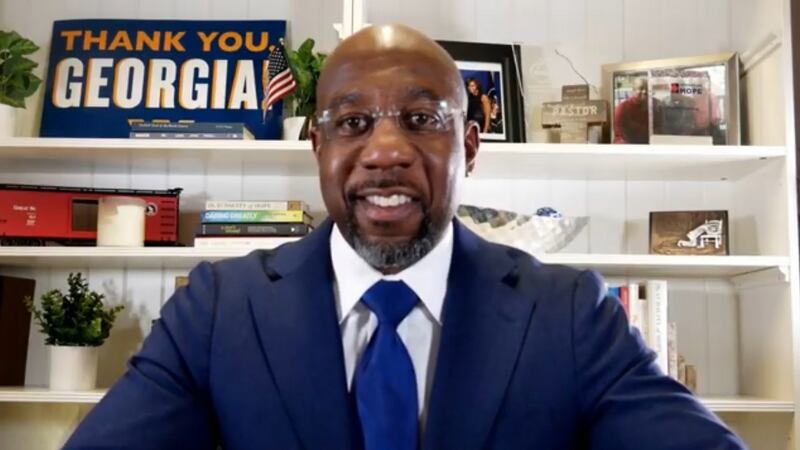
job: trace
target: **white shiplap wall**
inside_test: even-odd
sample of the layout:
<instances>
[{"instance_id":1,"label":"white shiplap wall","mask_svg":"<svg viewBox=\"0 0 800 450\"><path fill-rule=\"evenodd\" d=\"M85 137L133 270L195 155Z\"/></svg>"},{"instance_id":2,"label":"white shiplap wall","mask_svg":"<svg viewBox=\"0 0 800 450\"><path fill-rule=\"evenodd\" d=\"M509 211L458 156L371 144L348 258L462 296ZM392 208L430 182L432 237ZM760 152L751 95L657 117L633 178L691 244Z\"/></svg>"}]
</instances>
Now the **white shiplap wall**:
<instances>
[{"instance_id":1,"label":"white shiplap wall","mask_svg":"<svg viewBox=\"0 0 800 450\"><path fill-rule=\"evenodd\" d=\"M746 50L769 32L780 33L780 0L560 0L440 0L370 0L367 19L371 23L406 23L441 39L523 44L523 68L530 131L535 129L536 105L560 98L560 85L581 82L555 50L568 55L578 70L598 86L603 63ZM776 166L743 182L585 181L547 179L502 181L470 178L463 202L526 211L549 204L570 215L589 215L592 223L565 251L600 253L647 253L647 212L654 210L685 209L730 209L734 254L785 254L785 223L767 213L766 223L756 223L756 216L768 207L756 200L760 196L781 197L780 186L766 182L780 178L782 167ZM341 20L341 2L334 0L30 0L24 4L16 0L0 0L0 29L14 29L43 45L36 58L45 63L53 19L86 18L220 19L289 19L292 42L313 36L325 52L333 48L337 40L331 24ZM124 174L106 170L102 166L77 163L27 174L1 170L0 182L22 182L105 187L184 188L182 239L190 242L194 214L207 198L305 198L316 212L324 211L315 177L265 176L245 166L238 175L220 175L198 162L195 167L164 167L162 172L145 171L132 164ZM671 317L679 322L680 341L691 343L682 348L690 363L698 365L701 393L734 394L740 391L738 332L741 320L736 293L727 281L675 279L671 281ZM99 384L109 386L124 369L124 363L149 329L149 324L171 292L176 271L98 271L75 267L87 273L93 287L107 293L110 302L128 305L103 352ZM776 52L758 66L745 82L756 95L750 110L751 142L765 144L783 143L780 65L780 52ZM47 354L41 336L32 329L27 379L29 385L47 384ZM67 270L20 270L3 272L37 278L37 296L49 288L64 288ZM18 123L17 135L36 136L42 96L29 100L29 108ZM757 239L737 237L737 231L753 233ZM755 375L750 371L744 371L745 382ZM0 449L8 443L0 432Z\"/></svg>"},{"instance_id":2,"label":"white shiplap wall","mask_svg":"<svg viewBox=\"0 0 800 450\"><path fill-rule=\"evenodd\" d=\"M742 0L679 0L667 3L654 0L504 0L496 2L467 1L377 0L369 1L367 20L373 23L399 22L415 26L439 39L522 43L525 47L523 62L529 107L558 97L561 84L580 82L564 60L554 54L555 48L570 57L577 69L593 83L599 85L601 64L626 60L678 56L744 49L774 25L770 14L758 15L758 27L746 27L746 20L761 8ZM571 215L590 215L592 224L564 251L602 253L647 253L647 212L654 210L683 209L729 209L732 213L732 233L735 237L737 223L748 223L750 214L736 215L735 189L731 182L596 181L542 180L491 181L470 179L464 202L525 211L549 204ZM250 19L289 18L292 40L298 42L308 36L316 38L322 50L331 50L337 41L331 24L340 20L341 4L335 1L177 0L33 0L24 7L13 0L0 0L0 27L13 28L44 45L37 57L44 65L53 20L72 18ZM100 187L185 188L181 207L184 212L182 239L189 242L195 214L207 198L265 198L297 197L309 200L316 212L324 209L313 177L262 176L243 166L239 175L217 175L198 162L196 167L164 168L163 173L140 172L134 163L126 173L109 172L100 165L74 165L60 173L48 169L39 174L6 172L0 181L84 185ZM94 271L91 279L105 288L112 300L135 306L126 312L139 324L139 332L124 331L127 337L143 336L158 307L171 293L172 274L140 272ZM34 99L19 124L18 135L35 135L41 98ZM750 239L732 240L733 252L781 254L780 245L757 248ZM59 271L40 276L40 289L58 285L66 274ZM29 382L38 384L45 382L38 370L31 370ZM41 355L32 352L31 367L43 364ZM120 371L123 356L108 363ZM728 383L720 391L735 391L737 383ZM113 380L114 370L100 381ZM123 333L124 319L114 334ZM741 30L746 28L751 36L742 36Z\"/></svg>"}]
</instances>

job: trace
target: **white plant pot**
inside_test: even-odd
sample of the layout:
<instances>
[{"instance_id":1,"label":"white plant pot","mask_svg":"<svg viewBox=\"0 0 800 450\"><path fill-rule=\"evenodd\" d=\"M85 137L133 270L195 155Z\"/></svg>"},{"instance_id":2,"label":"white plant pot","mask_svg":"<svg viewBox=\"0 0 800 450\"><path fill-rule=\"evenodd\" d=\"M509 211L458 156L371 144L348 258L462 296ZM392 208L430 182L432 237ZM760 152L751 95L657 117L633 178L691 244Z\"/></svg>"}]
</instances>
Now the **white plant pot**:
<instances>
[{"instance_id":1,"label":"white plant pot","mask_svg":"<svg viewBox=\"0 0 800 450\"><path fill-rule=\"evenodd\" d=\"M0 138L12 137L15 135L16 117L16 108L4 104L0 104Z\"/></svg>"},{"instance_id":2,"label":"white plant pot","mask_svg":"<svg viewBox=\"0 0 800 450\"><path fill-rule=\"evenodd\" d=\"M74 346L50 346L50 389L60 391L72 391L91 390L96 387L96 383L98 359L98 347Z\"/></svg>"},{"instance_id":3,"label":"white plant pot","mask_svg":"<svg viewBox=\"0 0 800 450\"><path fill-rule=\"evenodd\" d=\"M304 124L305 122L305 117L288 117L283 119L283 140L298 140Z\"/></svg>"}]
</instances>

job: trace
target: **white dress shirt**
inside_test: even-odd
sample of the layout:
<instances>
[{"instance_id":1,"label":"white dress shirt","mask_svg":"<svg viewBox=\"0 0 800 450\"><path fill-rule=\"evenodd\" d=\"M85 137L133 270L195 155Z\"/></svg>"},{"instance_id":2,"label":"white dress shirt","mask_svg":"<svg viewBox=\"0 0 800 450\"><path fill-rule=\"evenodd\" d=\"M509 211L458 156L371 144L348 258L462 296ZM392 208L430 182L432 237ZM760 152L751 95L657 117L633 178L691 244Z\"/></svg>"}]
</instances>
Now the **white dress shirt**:
<instances>
[{"instance_id":1,"label":"white dress shirt","mask_svg":"<svg viewBox=\"0 0 800 450\"><path fill-rule=\"evenodd\" d=\"M335 294L342 337L348 388L352 389L353 378L359 360L378 324L377 318L360 300L364 293L379 280L402 280L414 291L420 301L397 327L397 331L409 353L416 376L419 412L421 423L425 423L427 404L435 370L435 363L441 331L441 316L446 290L453 249L453 227L451 222L442 238L432 250L418 262L395 275L384 275L365 262L346 241L335 225L332 231L330 241L331 258L336 282Z\"/></svg>"}]
</instances>

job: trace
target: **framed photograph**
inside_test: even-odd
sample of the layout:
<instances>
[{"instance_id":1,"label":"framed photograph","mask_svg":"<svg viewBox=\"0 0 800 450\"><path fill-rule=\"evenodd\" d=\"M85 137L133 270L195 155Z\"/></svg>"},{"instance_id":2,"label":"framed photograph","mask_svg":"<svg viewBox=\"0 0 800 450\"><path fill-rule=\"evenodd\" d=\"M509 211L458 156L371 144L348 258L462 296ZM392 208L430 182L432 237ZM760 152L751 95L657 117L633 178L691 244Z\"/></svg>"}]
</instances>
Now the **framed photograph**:
<instances>
[{"instance_id":1,"label":"framed photograph","mask_svg":"<svg viewBox=\"0 0 800 450\"><path fill-rule=\"evenodd\" d=\"M729 255L729 249L728 228L729 230L728 211L722 210L718 211L684 211L650 212L650 254L679 255Z\"/></svg>"},{"instance_id":2,"label":"framed photograph","mask_svg":"<svg viewBox=\"0 0 800 450\"><path fill-rule=\"evenodd\" d=\"M454 59L461 73L468 96L468 119L477 123L481 130L480 138L484 141L525 142L525 127L523 98L521 94L522 84L520 60L520 46L510 45L446 41L437 41Z\"/></svg>"},{"instance_id":3,"label":"framed photograph","mask_svg":"<svg viewBox=\"0 0 800 450\"><path fill-rule=\"evenodd\" d=\"M612 143L631 144L664 144L739 145L741 141L739 93L739 58L735 52L716 55L624 63L603 66L603 91L613 110L610 126Z\"/></svg>"}]
</instances>

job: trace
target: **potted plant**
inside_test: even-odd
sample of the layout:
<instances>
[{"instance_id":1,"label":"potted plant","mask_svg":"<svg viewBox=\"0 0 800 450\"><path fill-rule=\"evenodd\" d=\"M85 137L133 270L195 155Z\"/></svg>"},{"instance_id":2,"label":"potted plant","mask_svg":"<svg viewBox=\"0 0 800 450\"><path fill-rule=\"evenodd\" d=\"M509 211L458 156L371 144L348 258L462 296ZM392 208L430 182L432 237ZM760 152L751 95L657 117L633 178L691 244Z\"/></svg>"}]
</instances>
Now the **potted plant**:
<instances>
[{"instance_id":1,"label":"potted plant","mask_svg":"<svg viewBox=\"0 0 800 450\"><path fill-rule=\"evenodd\" d=\"M326 55L313 52L315 41L309 38L305 40L297 50L287 49L287 59L297 85L296 89L290 96L292 116L284 119L284 139L307 139L308 119L316 111L316 88L319 77Z\"/></svg>"},{"instance_id":2,"label":"potted plant","mask_svg":"<svg viewBox=\"0 0 800 450\"><path fill-rule=\"evenodd\" d=\"M74 274L70 273L68 280L69 290L66 295L57 289L51 290L42 295L40 308L36 306L30 297L26 299L27 306L41 330L47 337L45 343L51 347L50 358L50 388L56 390L89 390L95 387L97 371L97 349L108 337L117 315L125 306L120 305L105 309L103 303L104 295L90 290L87 282L80 273Z\"/></svg>"},{"instance_id":3,"label":"potted plant","mask_svg":"<svg viewBox=\"0 0 800 450\"><path fill-rule=\"evenodd\" d=\"M29 40L22 37L16 32L0 31L0 137L13 137L15 125L15 108L25 108L25 99L34 93L41 83L41 79L33 74L33 69L39 65L25 56L37 51L39 47Z\"/></svg>"}]
</instances>

